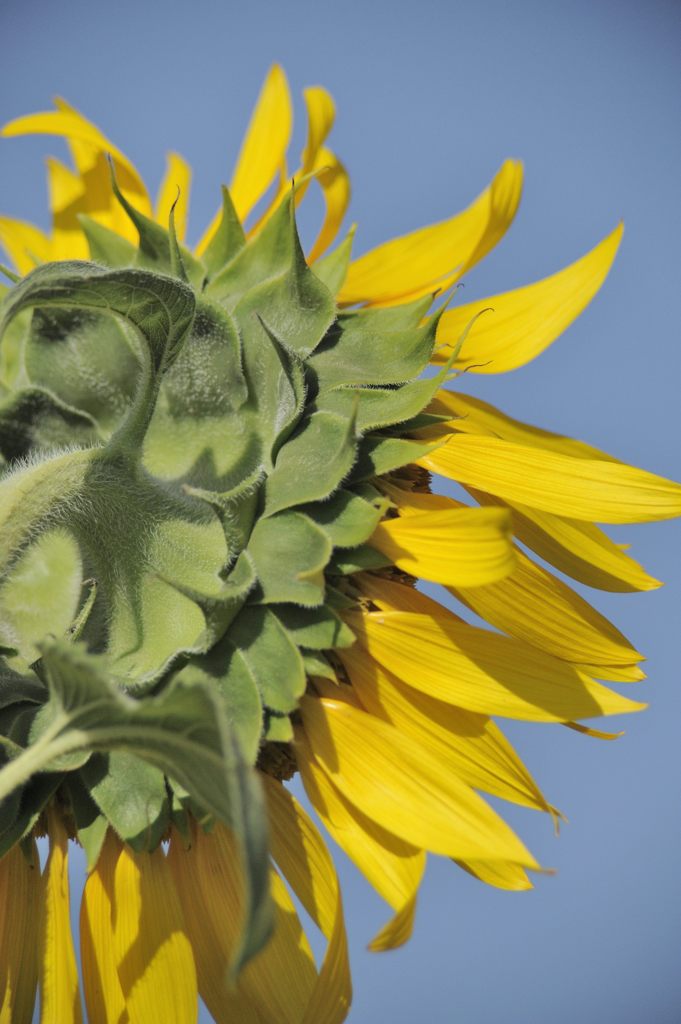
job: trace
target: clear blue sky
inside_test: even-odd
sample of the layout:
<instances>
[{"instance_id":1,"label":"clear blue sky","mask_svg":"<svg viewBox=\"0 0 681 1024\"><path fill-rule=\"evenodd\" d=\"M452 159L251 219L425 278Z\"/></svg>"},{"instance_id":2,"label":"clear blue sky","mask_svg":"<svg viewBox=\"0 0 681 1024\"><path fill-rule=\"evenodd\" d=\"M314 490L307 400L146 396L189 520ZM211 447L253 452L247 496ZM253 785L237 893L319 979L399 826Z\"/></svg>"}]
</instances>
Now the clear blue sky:
<instances>
[{"instance_id":1,"label":"clear blue sky","mask_svg":"<svg viewBox=\"0 0 681 1024\"><path fill-rule=\"evenodd\" d=\"M557 269L586 251L623 216L625 240L614 271L593 307L541 359L513 375L465 381L465 386L515 416L585 438L624 459L679 479L680 273L679 131L681 7L677 1L425 0L415 4L346 0L165 3L4 1L1 13L0 112L2 119L44 108L56 92L84 110L134 159L150 183L158 182L166 149L177 148L194 164L193 236L214 211L219 181L227 179L261 78L274 59L284 64L296 94L307 84L324 83L338 100L335 146L352 171L358 249L453 213L477 194L506 155L526 162L526 189L519 216L501 247L467 280L466 300L529 282ZM393 954L369 955L363 947L387 915L354 870L342 862L356 994L350 1022L457 1024L676 1024L681 1018L681 851L678 620L681 562L679 524L620 529L616 539L634 542L634 554L669 586L648 595L608 597L597 602L649 656L650 682L640 689L652 708L626 722L627 737L613 744L599 743L557 727L509 728L548 795L571 819L558 841L547 822L527 811L508 814L541 861L559 870L527 895L488 890L445 862L431 861L411 945ZM0 206L7 214L44 218L42 155L60 144L46 139L2 143Z\"/></svg>"}]
</instances>

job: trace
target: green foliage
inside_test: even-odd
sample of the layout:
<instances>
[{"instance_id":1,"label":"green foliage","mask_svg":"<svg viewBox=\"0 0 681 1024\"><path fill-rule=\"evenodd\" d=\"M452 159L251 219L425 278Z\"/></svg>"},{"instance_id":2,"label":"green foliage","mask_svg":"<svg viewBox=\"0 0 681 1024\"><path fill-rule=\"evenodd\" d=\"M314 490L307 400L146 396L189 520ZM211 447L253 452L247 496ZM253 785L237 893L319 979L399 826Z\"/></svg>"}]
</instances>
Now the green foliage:
<instances>
[{"instance_id":1,"label":"green foliage","mask_svg":"<svg viewBox=\"0 0 681 1024\"><path fill-rule=\"evenodd\" d=\"M109 826L136 850L154 850L172 823L186 830L190 814L206 827L217 817L233 827L241 845L247 888L247 916L235 971L262 947L270 926L266 821L255 765L267 765L269 745L292 742L292 717L311 677L335 678L333 652L355 642L342 614L353 602L343 591L343 575L380 568L388 561L367 543L390 505L371 480L415 460L435 446L403 438L451 370L420 379L433 349L437 317L425 320L428 299L389 309L338 311L333 298L347 274L353 233L332 253L308 268L298 237L293 191L248 241L225 188L219 226L200 260L177 243L172 215L167 229L139 213L113 184L116 194L140 237L137 247L85 216L80 218L93 260L45 264L8 289L3 297L0 377L0 854L25 837L56 792L93 865Z\"/></svg>"}]
</instances>

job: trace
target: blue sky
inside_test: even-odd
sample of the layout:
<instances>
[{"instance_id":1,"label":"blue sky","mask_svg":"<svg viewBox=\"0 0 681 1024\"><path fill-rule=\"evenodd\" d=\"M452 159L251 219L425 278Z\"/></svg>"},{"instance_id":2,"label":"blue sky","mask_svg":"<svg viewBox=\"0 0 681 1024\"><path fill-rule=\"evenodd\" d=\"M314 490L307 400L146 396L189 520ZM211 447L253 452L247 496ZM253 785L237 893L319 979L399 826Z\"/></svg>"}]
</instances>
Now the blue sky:
<instances>
[{"instance_id":1,"label":"blue sky","mask_svg":"<svg viewBox=\"0 0 681 1024\"><path fill-rule=\"evenodd\" d=\"M681 9L677 2L504 0L393 2L207 2L159 4L4 0L1 13L0 115L3 119L45 108L55 92L81 108L135 161L150 184L159 181L167 148L179 149L194 165L193 238L213 213L221 180L227 180L250 109L270 62L282 62L297 96L306 84L325 84L337 100L338 118L333 140L353 176L357 250L455 212L477 195L507 155L525 160L527 184L519 216L504 242L466 281L465 301L530 282L574 260L624 217L626 238L614 269L597 301L555 346L531 365L510 375L465 380L463 387L520 418L585 439L628 461L680 479L678 382L681 369L679 322L681 206L678 187ZM424 1021L430 1024L562 1024L602 1022L673 1024L681 1015L680 754L681 684L676 653L681 564L678 523L621 529L616 534L666 587L646 595L605 595L595 601L649 657L650 682L638 689L651 710L626 722L627 737L606 745L559 728L512 725L508 730L548 795L571 820L556 840L548 822L529 812L507 812L541 862L558 870L528 894L507 894L484 888L446 862L433 860L425 881L413 941L405 949L376 957L363 949L387 914L348 863L341 861L356 991L351 1023ZM57 140L3 141L0 165L0 207L5 213L44 221L43 155L62 151Z\"/></svg>"}]
</instances>

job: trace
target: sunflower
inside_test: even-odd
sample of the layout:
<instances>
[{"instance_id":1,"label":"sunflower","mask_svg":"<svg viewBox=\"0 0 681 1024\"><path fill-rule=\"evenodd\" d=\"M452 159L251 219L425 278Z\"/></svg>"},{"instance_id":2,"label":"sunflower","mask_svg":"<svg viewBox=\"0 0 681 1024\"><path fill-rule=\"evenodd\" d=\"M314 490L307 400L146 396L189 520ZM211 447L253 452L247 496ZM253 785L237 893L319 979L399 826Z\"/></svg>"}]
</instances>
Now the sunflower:
<instances>
[{"instance_id":1,"label":"sunflower","mask_svg":"<svg viewBox=\"0 0 681 1024\"><path fill-rule=\"evenodd\" d=\"M4 137L44 132L66 138L74 165L48 160L52 231L0 217L0 239L14 265L3 299L3 341L0 359L0 748L0 1021L30 1022L38 990L43 1023L83 1020L76 950L70 924L69 842L81 844L89 861L78 930L83 999L91 1023L196 1020L200 996L217 1022L334 1024L349 1013L351 988L342 901L333 861L311 817L283 784L298 772L318 819L392 910L370 948L388 950L409 939L427 852L443 856L492 887L522 890L541 867L484 795L558 816L495 721L499 718L556 723L595 737L612 738L583 721L645 707L603 684L641 681L640 655L623 635L569 586L564 577L607 591L643 591L660 585L597 525L662 519L681 514L681 486L625 464L588 445L521 422L451 386L460 374L512 371L540 354L580 313L602 285L620 242L621 226L569 267L524 288L463 305L435 302L488 253L510 227L521 197L522 166L510 159L464 212L352 258L353 230L333 248L351 196L346 169L325 143L334 121L334 103L322 87L305 90L308 130L299 168L288 174L291 102L284 72L275 65L266 78L220 209L193 252L184 245L191 170L173 153L155 204L129 158L67 102L7 124ZM311 187L322 190L324 218L310 251L301 249L294 211ZM293 897L327 940L323 961L317 966ZM448 591L446 606L416 588L421 580ZM466 502L442 495L438 476L457 483ZM42 868L36 839L47 835L49 852ZM469 624L470 612L492 628Z\"/></svg>"}]
</instances>

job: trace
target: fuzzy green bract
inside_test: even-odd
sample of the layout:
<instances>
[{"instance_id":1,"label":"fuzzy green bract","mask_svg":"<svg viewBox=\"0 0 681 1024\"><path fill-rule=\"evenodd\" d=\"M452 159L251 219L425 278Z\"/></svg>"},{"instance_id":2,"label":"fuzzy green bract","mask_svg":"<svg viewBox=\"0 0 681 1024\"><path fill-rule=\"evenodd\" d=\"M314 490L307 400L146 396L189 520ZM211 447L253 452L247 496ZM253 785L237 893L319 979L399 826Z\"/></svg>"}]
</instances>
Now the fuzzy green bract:
<instances>
[{"instance_id":1,"label":"fuzzy green bract","mask_svg":"<svg viewBox=\"0 0 681 1024\"><path fill-rule=\"evenodd\" d=\"M251 241L246 240L225 189L221 227L200 261L177 245L172 222L167 232L121 200L140 234L138 249L84 217L93 261L44 264L4 292L0 373L0 853L27 835L49 799L58 798L92 864L109 825L136 850L153 849L191 814L208 828L213 817L229 823L241 841L250 910L235 970L263 945L270 927L267 835L256 765L267 769L269 748L292 739L291 721L309 676L329 674L329 653L355 641L337 611L344 606L342 576L384 562L367 543L389 505L371 479L410 462L430 447L404 439L446 374L418 380L432 353L437 317L424 321L427 300L385 310L338 311L331 289L340 286L349 255L350 240L312 271L299 247L292 194Z\"/></svg>"}]
</instances>

